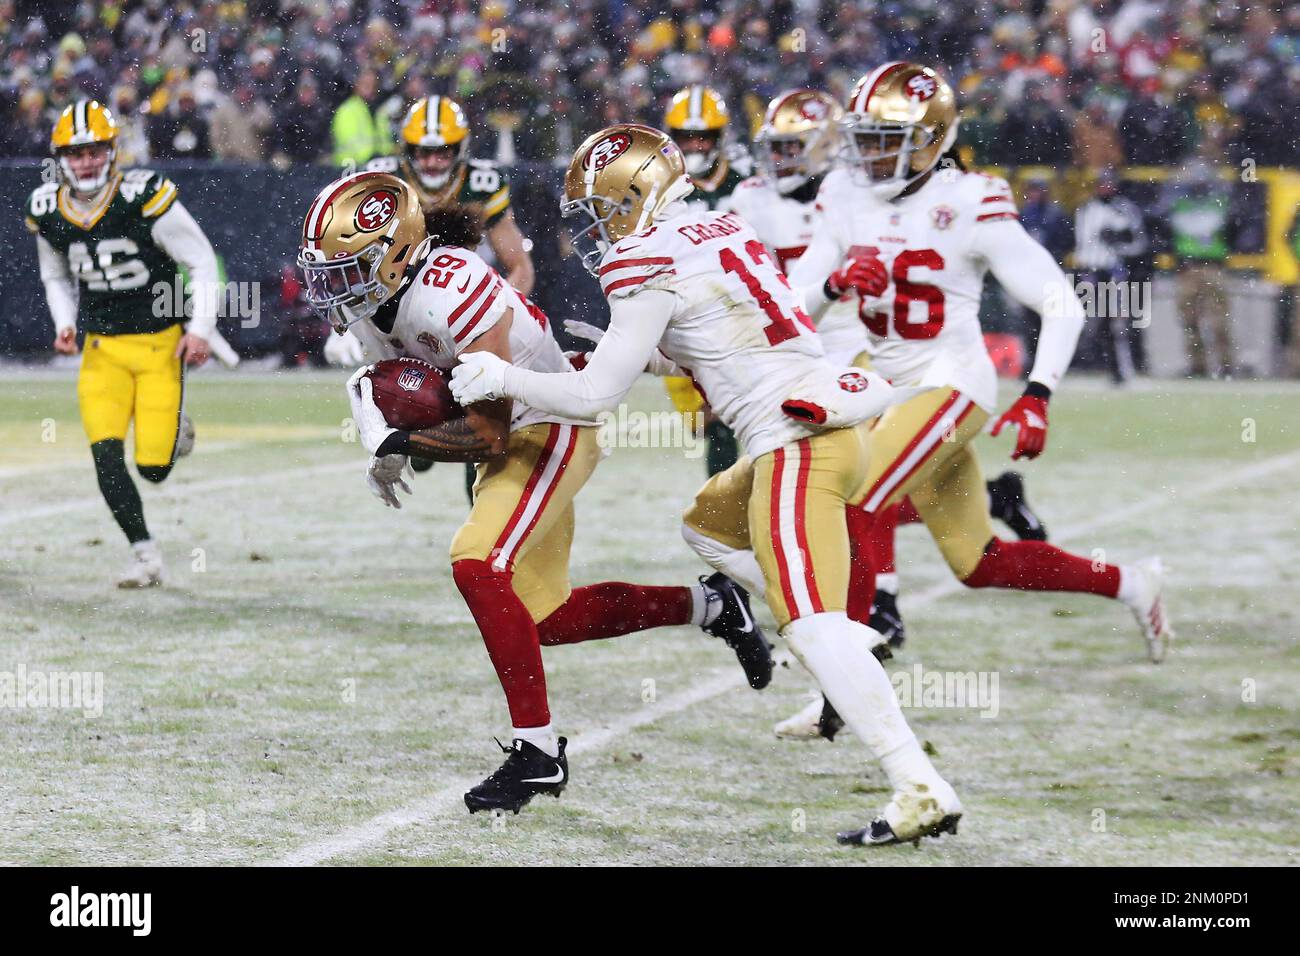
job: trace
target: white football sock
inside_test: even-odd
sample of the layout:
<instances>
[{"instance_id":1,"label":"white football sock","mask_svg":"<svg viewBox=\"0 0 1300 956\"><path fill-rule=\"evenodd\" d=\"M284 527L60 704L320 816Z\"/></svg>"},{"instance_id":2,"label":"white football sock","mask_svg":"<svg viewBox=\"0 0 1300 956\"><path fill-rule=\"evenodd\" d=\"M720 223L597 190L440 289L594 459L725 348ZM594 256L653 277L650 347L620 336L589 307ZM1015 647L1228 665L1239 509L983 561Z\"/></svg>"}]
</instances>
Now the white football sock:
<instances>
[{"instance_id":1,"label":"white football sock","mask_svg":"<svg viewBox=\"0 0 1300 956\"><path fill-rule=\"evenodd\" d=\"M1119 565L1119 585L1116 596L1118 600L1130 606L1134 605L1140 596L1139 574L1133 566Z\"/></svg>"},{"instance_id":2,"label":"white football sock","mask_svg":"<svg viewBox=\"0 0 1300 956\"><path fill-rule=\"evenodd\" d=\"M552 757L558 757L559 753L558 738L553 729L552 725L549 723L543 727L521 728L512 728L512 738L526 741Z\"/></svg>"},{"instance_id":3,"label":"white football sock","mask_svg":"<svg viewBox=\"0 0 1300 956\"><path fill-rule=\"evenodd\" d=\"M756 598L761 598L765 590L763 573L752 551L733 549L683 524L680 530L684 539L706 564L737 582Z\"/></svg>"},{"instance_id":4,"label":"white football sock","mask_svg":"<svg viewBox=\"0 0 1300 956\"><path fill-rule=\"evenodd\" d=\"M875 579L877 590L884 591L896 596L899 589L899 578L896 572L878 573Z\"/></svg>"},{"instance_id":5,"label":"white football sock","mask_svg":"<svg viewBox=\"0 0 1300 956\"><path fill-rule=\"evenodd\" d=\"M898 789L908 783L931 780L938 775L907 724L888 676L868 648L876 641L870 628L849 620L843 612L827 612L796 620L783 629L782 634L801 663L816 677L825 695L845 722L881 762L893 788Z\"/></svg>"},{"instance_id":6,"label":"white football sock","mask_svg":"<svg viewBox=\"0 0 1300 956\"><path fill-rule=\"evenodd\" d=\"M722 610L723 604L721 596L718 592L701 584L696 584L689 587L692 599L692 611L691 622L697 626L706 626L714 622Z\"/></svg>"}]
</instances>

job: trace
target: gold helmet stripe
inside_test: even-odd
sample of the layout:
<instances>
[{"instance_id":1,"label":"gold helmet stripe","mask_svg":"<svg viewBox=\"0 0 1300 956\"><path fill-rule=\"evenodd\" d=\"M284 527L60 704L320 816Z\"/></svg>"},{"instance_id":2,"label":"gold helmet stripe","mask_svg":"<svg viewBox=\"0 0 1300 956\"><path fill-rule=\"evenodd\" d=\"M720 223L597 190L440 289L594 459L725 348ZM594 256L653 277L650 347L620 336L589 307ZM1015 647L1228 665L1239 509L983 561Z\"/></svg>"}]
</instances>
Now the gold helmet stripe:
<instances>
[{"instance_id":1,"label":"gold helmet stripe","mask_svg":"<svg viewBox=\"0 0 1300 956\"><path fill-rule=\"evenodd\" d=\"M865 112L871 96L881 81L888 75L898 69L909 65L903 61L893 61L884 64L871 73L865 81L861 83L859 93L852 105L852 111L861 113Z\"/></svg>"}]
</instances>

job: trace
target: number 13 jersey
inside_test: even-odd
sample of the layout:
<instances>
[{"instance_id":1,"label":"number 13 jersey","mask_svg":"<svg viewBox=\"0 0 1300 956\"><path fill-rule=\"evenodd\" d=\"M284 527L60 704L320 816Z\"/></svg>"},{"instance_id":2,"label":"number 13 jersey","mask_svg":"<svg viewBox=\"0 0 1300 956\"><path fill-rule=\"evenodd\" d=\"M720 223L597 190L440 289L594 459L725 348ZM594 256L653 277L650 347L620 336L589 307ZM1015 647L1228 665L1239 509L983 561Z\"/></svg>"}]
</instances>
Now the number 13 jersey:
<instances>
[{"instance_id":1,"label":"number 13 jersey","mask_svg":"<svg viewBox=\"0 0 1300 956\"><path fill-rule=\"evenodd\" d=\"M692 378L716 415L737 432L749 455L755 458L780 446L810 436L813 431L783 414L780 406L802 379L831 371L821 343L794 292L755 231L736 213L688 211L661 219L655 226L614 243L603 256L598 276L609 303L647 289L671 291L677 299L674 310L658 348Z\"/></svg>"},{"instance_id":2,"label":"number 13 jersey","mask_svg":"<svg viewBox=\"0 0 1300 956\"><path fill-rule=\"evenodd\" d=\"M868 189L853 182L848 172L839 168L828 175L818 194L814 241L792 269L791 280L810 303L818 301L825 278L852 255L876 255L885 263L890 283L881 297L859 302L860 316L868 332L873 369L896 385L951 385L989 412L996 406L997 374L985 346L979 320L979 309L987 263L979 246L982 224L1019 218L1006 180L952 169L937 170L917 192L892 201L881 200Z\"/></svg>"}]
</instances>

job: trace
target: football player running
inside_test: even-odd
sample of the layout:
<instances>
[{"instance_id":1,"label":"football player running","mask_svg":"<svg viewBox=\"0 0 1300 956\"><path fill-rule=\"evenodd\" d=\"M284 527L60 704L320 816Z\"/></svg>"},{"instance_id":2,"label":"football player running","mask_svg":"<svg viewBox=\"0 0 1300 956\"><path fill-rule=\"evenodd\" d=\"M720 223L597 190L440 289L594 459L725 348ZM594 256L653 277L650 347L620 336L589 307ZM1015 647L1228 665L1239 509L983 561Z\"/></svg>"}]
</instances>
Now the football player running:
<instances>
[{"instance_id":1,"label":"football player running","mask_svg":"<svg viewBox=\"0 0 1300 956\"><path fill-rule=\"evenodd\" d=\"M208 358L216 321L217 262L211 244L181 203L174 182L148 169L119 170L117 162L118 125L109 110L94 100L80 100L63 109L50 135L57 180L36 188L27 201L25 223L36 238L41 277L55 328L54 351L69 355L78 354L78 319L85 334L77 397L101 493L131 546L132 558L117 586L136 589L162 583L162 553L148 530L139 493L127 469L123 445L134 421L136 470L147 482L165 481L177 459L192 451L195 429L182 409L184 366L201 364ZM178 264L189 272L194 313L186 328L183 301L157 311L153 286L161 280L171 288Z\"/></svg>"},{"instance_id":2,"label":"football player running","mask_svg":"<svg viewBox=\"0 0 1300 956\"><path fill-rule=\"evenodd\" d=\"M998 539L990 525L982 475L969 441L983 430L996 405L996 373L981 336L978 312L983 277L988 270L1016 300L1042 315L1042 334L1026 391L993 424L994 437L1009 427L1017 432L1013 459L1038 457L1046 445L1049 400L1070 363L1084 318L1082 308L1054 259L1022 229L1006 180L939 164L955 140L958 118L951 87L929 67L892 61L860 79L851 94L844 119L843 166L829 173L819 191L813 240L792 270L791 280L811 313L820 314L847 299L854 301L870 336L872 367L896 385L927 384L938 388L889 409L870 433L870 469L850 514L861 540L892 503L909 496L954 574L967 586L1092 593L1124 602L1137 618L1151 661L1162 660L1173 633L1162 604L1162 569L1157 558L1128 565L1098 564L1041 541ZM854 562L854 595L872 594L872 561Z\"/></svg>"},{"instance_id":3,"label":"football player running","mask_svg":"<svg viewBox=\"0 0 1300 956\"><path fill-rule=\"evenodd\" d=\"M400 507L399 490L411 493L402 475L410 456L478 464L472 510L451 543L452 577L478 625L506 697L514 730L503 766L464 796L469 810L519 809L538 793L560 794L569 780L565 740L553 731L540 646L577 643L662 626L696 624L734 649L753 688L766 686L773 670L769 646L750 616L745 593L721 574L689 587L653 587L611 582L571 589L568 570L574 523L574 500L600 459L595 423L586 417L558 414L506 398L467 404L467 415L416 433L391 428L374 402L367 366L350 378L347 388L361 443L372 456L365 471L369 489L389 506ZM468 214L429 217L442 225L443 234L430 237L416 191L400 179L379 172L361 172L329 184L315 199L305 218L299 258L309 301L338 331L357 327L375 358L412 357L444 369L475 355L492 355L540 373L571 370L543 315L471 249L477 244L479 219Z\"/></svg>"},{"instance_id":4,"label":"football player running","mask_svg":"<svg viewBox=\"0 0 1300 956\"><path fill-rule=\"evenodd\" d=\"M759 174L742 182L723 207L736 210L754 228L787 275L812 240L817 192L831 167L840 143L838 126L844 111L828 93L800 88L778 95L769 105L754 145ZM877 540L854 542L855 551L874 556L877 570L875 599L870 608L869 626L885 635L894 648L903 645L906 631L897 605L898 577L893 566L893 538L897 514L906 502L898 502L875 528ZM849 299L829 305L816 325L829 358L835 364L870 368L871 340L858 313L857 302ZM1021 476L1009 471L987 483L990 512L1008 524L1019 537L1043 541L1046 531L1025 500ZM719 524L693 507L685 514L684 537L707 555L738 546L737 535L722 527L726 540L699 541L699 536L709 537ZM752 479L752 465L742 458L735 473L714 479L738 487ZM778 727L778 735L787 736L792 728Z\"/></svg>"},{"instance_id":5,"label":"football player running","mask_svg":"<svg viewBox=\"0 0 1300 956\"><path fill-rule=\"evenodd\" d=\"M584 419L615 407L646 368L671 363L697 381L719 418L735 429L754 462L753 493L746 502L749 533L766 585L765 595L783 637L884 767L894 792L883 812L865 828L841 836L845 842L889 843L954 830L962 807L953 789L940 777L907 725L887 677L868 647L883 638L845 616L850 566L844 507L866 474L865 448L856 425L888 404L893 392L883 378L832 366L797 299L754 231L737 214L690 210L683 201L693 190L680 152L666 134L649 127L622 123L597 132L580 146L567 170L562 213L577 220L573 239L589 271L598 276L612 313L608 329L581 372L557 373L519 367L490 352L465 355L453 373L452 390L460 402L509 398L548 413Z\"/></svg>"}]
</instances>

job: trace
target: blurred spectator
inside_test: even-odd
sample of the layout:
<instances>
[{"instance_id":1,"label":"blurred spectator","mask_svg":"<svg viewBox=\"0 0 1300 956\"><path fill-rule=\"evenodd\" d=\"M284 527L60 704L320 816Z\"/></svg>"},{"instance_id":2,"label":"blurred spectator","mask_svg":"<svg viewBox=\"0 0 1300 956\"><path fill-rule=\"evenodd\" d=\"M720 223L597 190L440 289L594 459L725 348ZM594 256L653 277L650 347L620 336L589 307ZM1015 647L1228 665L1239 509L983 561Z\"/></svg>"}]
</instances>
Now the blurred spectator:
<instances>
[{"instance_id":1,"label":"blurred spectator","mask_svg":"<svg viewBox=\"0 0 1300 956\"><path fill-rule=\"evenodd\" d=\"M275 146L282 155L292 162L303 163L316 163L323 158L329 139L329 118L321 108L319 87L314 78L309 74L300 78L293 101L280 109L275 124L279 136Z\"/></svg>"},{"instance_id":2,"label":"blurred spectator","mask_svg":"<svg viewBox=\"0 0 1300 956\"><path fill-rule=\"evenodd\" d=\"M1285 361L1285 372L1292 377L1300 378L1300 279L1297 280L1290 289L1292 310L1288 334L1288 340ZM1300 202L1292 213L1290 225L1287 231L1287 241L1297 269L1300 269Z\"/></svg>"},{"instance_id":3,"label":"blurred spectator","mask_svg":"<svg viewBox=\"0 0 1300 956\"><path fill-rule=\"evenodd\" d=\"M1103 101L1099 97L1089 101L1083 110L1076 115L1072 135L1074 163L1082 168L1093 170L1124 165L1124 155L1117 130L1106 113Z\"/></svg>"},{"instance_id":4,"label":"blurred spectator","mask_svg":"<svg viewBox=\"0 0 1300 956\"><path fill-rule=\"evenodd\" d=\"M123 166L141 165L149 162L151 154L147 126L139 108L138 98L134 85L123 84L113 89L110 95L110 104L119 128L117 146L119 163Z\"/></svg>"},{"instance_id":5,"label":"blurred spectator","mask_svg":"<svg viewBox=\"0 0 1300 956\"><path fill-rule=\"evenodd\" d=\"M1168 183L1161 198L1161 213L1170 223L1173 251L1178 263L1177 276L1179 311L1184 327L1190 374L1198 378L1209 374L1210 366L1202 326L1207 323L1214 340L1217 373L1230 374L1234 355L1226 283L1226 261L1230 250L1229 219L1230 193L1227 186L1204 159L1195 158L1184 165Z\"/></svg>"},{"instance_id":6,"label":"blurred spectator","mask_svg":"<svg viewBox=\"0 0 1300 956\"><path fill-rule=\"evenodd\" d=\"M1020 208L1020 221L1024 229L1049 252L1058 263L1063 262L1073 243L1072 226L1065 212L1051 197L1048 181L1040 178L1031 178L1024 183L1024 200ZM1040 323L1037 313L1018 304L1007 303L1018 312L1026 343L1029 365L1035 356Z\"/></svg>"},{"instance_id":7,"label":"blurred spectator","mask_svg":"<svg viewBox=\"0 0 1300 956\"><path fill-rule=\"evenodd\" d=\"M1063 109L1052 104L1042 83L1036 82L1027 85L1024 101L1009 111L999 133L999 142L996 152L1001 162L1013 165L1066 165L1070 162L1071 146L1068 126L1062 114Z\"/></svg>"},{"instance_id":8,"label":"blurred spectator","mask_svg":"<svg viewBox=\"0 0 1300 956\"><path fill-rule=\"evenodd\" d=\"M51 126L46 115L44 94L39 89L30 89L23 93L18 105L17 115L11 123L6 125L0 145L3 155L13 157L43 157L49 154Z\"/></svg>"},{"instance_id":9,"label":"blurred spectator","mask_svg":"<svg viewBox=\"0 0 1300 956\"><path fill-rule=\"evenodd\" d=\"M377 76L372 70L365 69L359 74L353 89L353 94L338 107L331 122L331 135L333 143L333 160L336 165L344 166L350 163L360 166L374 156L385 153L385 139L373 114L372 106L378 95Z\"/></svg>"},{"instance_id":10,"label":"blurred spectator","mask_svg":"<svg viewBox=\"0 0 1300 956\"><path fill-rule=\"evenodd\" d=\"M266 103L256 98L251 84L246 82L239 85L232 96L224 99L212 113L211 128L214 153L217 159L248 163L263 162L266 157L266 137L273 127L273 115Z\"/></svg>"},{"instance_id":11,"label":"blurred spectator","mask_svg":"<svg viewBox=\"0 0 1300 956\"><path fill-rule=\"evenodd\" d=\"M1119 194L1119 182L1113 170L1105 169L1098 176L1092 195L1076 210L1074 227L1075 239L1074 260L1076 284L1082 283L1093 299L1085 332L1084 350L1098 352L1115 384L1123 384L1132 378L1135 370L1132 344L1135 290L1130 285L1127 261L1144 253L1148 245L1140 210L1131 201Z\"/></svg>"},{"instance_id":12,"label":"blurred spectator","mask_svg":"<svg viewBox=\"0 0 1300 956\"><path fill-rule=\"evenodd\" d=\"M174 100L168 104L160 114L154 116L148 126L151 153L154 159L211 159L209 123L199 114L193 88L187 83L180 87Z\"/></svg>"},{"instance_id":13,"label":"blurred spectator","mask_svg":"<svg viewBox=\"0 0 1300 956\"><path fill-rule=\"evenodd\" d=\"M1120 132L1127 162L1134 165L1157 165L1175 163L1185 155L1187 136L1185 116L1170 103L1170 97L1160 89L1160 79L1152 77L1140 81L1137 95L1125 111L1120 122Z\"/></svg>"}]
</instances>

